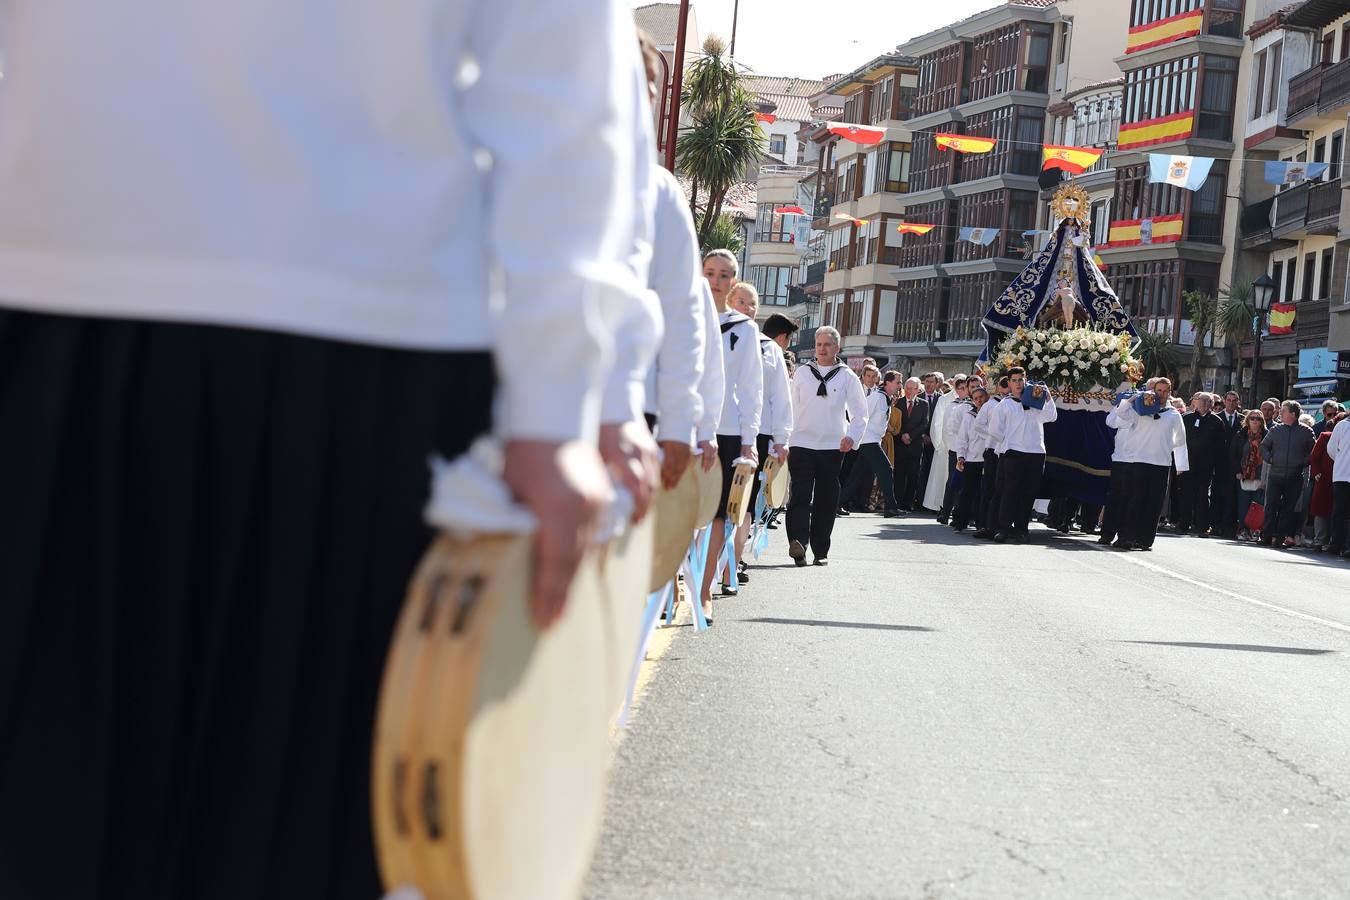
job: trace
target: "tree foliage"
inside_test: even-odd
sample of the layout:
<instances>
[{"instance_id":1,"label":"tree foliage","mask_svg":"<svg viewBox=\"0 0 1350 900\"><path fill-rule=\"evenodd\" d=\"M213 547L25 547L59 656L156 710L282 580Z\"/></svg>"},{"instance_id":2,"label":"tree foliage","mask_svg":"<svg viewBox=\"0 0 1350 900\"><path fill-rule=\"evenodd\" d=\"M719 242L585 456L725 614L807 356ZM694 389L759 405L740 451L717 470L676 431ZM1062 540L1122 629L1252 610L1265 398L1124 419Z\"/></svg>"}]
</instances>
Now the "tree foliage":
<instances>
[{"instance_id":1,"label":"tree foliage","mask_svg":"<svg viewBox=\"0 0 1350 900\"><path fill-rule=\"evenodd\" d=\"M1188 387L1191 392L1200 390L1200 370L1206 338L1215 328L1219 302L1215 296L1197 291L1187 291L1183 293L1182 299L1193 328L1193 343Z\"/></svg>"},{"instance_id":2,"label":"tree foliage","mask_svg":"<svg viewBox=\"0 0 1350 900\"><path fill-rule=\"evenodd\" d=\"M701 242L701 249L704 254L717 249L727 249L737 256L745 246L738 223L732 216L724 214L717 217L707 232L707 238ZM704 230L700 221L700 233Z\"/></svg>"}]
</instances>

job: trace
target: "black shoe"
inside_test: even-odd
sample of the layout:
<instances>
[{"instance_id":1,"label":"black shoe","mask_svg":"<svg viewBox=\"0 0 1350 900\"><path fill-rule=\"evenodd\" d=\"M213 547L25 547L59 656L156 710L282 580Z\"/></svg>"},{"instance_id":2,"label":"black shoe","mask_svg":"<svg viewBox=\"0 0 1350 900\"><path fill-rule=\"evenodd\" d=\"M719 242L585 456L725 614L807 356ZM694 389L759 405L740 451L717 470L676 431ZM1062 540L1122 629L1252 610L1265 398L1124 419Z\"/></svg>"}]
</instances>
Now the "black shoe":
<instances>
[{"instance_id":1,"label":"black shoe","mask_svg":"<svg viewBox=\"0 0 1350 900\"><path fill-rule=\"evenodd\" d=\"M938 516L937 520L938 524L943 525L947 525L949 521L949 517L944 514Z\"/></svg>"},{"instance_id":2,"label":"black shoe","mask_svg":"<svg viewBox=\"0 0 1350 900\"><path fill-rule=\"evenodd\" d=\"M994 532L990 529L981 528L975 531L972 536L978 539L990 539L994 537Z\"/></svg>"},{"instance_id":3,"label":"black shoe","mask_svg":"<svg viewBox=\"0 0 1350 900\"><path fill-rule=\"evenodd\" d=\"M1009 539L1009 535L1004 532L997 532L992 537L993 542L1001 544L1006 543Z\"/></svg>"},{"instance_id":4,"label":"black shoe","mask_svg":"<svg viewBox=\"0 0 1350 900\"><path fill-rule=\"evenodd\" d=\"M965 523L952 522L951 527L955 533L962 533L969 526Z\"/></svg>"},{"instance_id":5,"label":"black shoe","mask_svg":"<svg viewBox=\"0 0 1350 900\"><path fill-rule=\"evenodd\" d=\"M737 574L738 583L744 584L748 584L749 580L747 567L745 562L738 563Z\"/></svg>"},{"instance_id":6,"label":"black shoe","mask_svg":"<svg viewBox=\"0 0 1350 900\"><path fill-rule=\"evenodd\" d=\"M806 552L804 546L798 541L790 541L789 554L799 568L806 565Z\"/></svg>"},{"instance_id":7,"label":"black shoe","mask_svg":"<svg viewBox=\"0 0 1350 900\"><path fill-rule=\"evenodd\" d=\"M1057 529L1060 533L1065 534L1069 534L1071 530L1072 526L1070 522L1064 522Z\"/></svg>"},{"instance_id":8,"label":"black shoe","mask_svg":"<svg viewBox=\"0 0 1350 900\"><path fill-rule=\"evenodd\" d=\"M1350 560L1350 551L1344 551L1339 554L1341 558L1345 559Z\"/></svg>"},{"instance_id":9,"label":"black shoe","mask_svg":"<svg viewBox=\"0 0 1350 900\"><path fill-rule=\"evenodd\" d=\"M901 512L897 509L886 509L883 514L884 518L900 518Z\"/></svg>"},{"instance_id":10,"label":"black shoe","mask_svg":"<svg viewBox=\"0 0 1350 900\"><path fill-rule=\"evenodd\" d=\"M837 512L837 516L846 517L851 515L850 511L844 507L840 507Z\"/></svg>"},{"instance_id":11,"label":"black shoe","mask_svg":"<svg viewBox=\"0 0 1350 900\"><path fill-rule=\"evenodd\" d=\"M824 567L828 565L828 560L825 558L818 558L813 561L813 566Z\"/></svg>"},{"instance_id":12,"label":"black shoe","mask_svg":"<svg viewBox=\"0 0 1350 900\"><path fill-rule=\"evenodd\" d=\"M1133 543L1122 538L1119 538L1111 545L1115 548L1121 550L1130 550L1134 549Z\"/></svg>"},{"instance_id":13,"label":"black shoe","mask_svg":"<svg viewBox=\"0 0 1350 900\"><path fill-rule=\"evenodd\" d=\"M738 595L738 589L733 589L728 585L724 584L720 586L722 596L733 597Z\"/></svg>"},{"instance_id":14,"label":"black shoe","mask_svg":"<svg viewBox=\"0 0 1350 900\"><path fill-rule=\"evenodd\" d=\"M1102 545L1107 546L1111 545L1113 538L1105 534L1103 534L1097 539L1096 543Z\"/></svg>"},{"instance_id":15,"label":"black shoe","mask_svg":"<svg viewBox=\"0 0 1350 900\"><path fill-rule=\"evenodd\" d=\"M776 521L770 521L767 527L770 530L776 530L780 527Z\"/></svg>"}]
</instances>

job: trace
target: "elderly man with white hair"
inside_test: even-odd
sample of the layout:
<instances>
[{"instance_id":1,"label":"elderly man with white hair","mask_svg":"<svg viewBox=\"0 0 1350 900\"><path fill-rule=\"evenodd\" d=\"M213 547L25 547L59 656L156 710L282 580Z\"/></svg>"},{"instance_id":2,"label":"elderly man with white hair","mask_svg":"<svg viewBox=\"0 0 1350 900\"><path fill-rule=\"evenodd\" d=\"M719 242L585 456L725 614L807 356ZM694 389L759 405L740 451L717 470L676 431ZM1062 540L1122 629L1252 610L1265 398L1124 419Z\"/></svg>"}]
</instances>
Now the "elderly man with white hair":
<instances>
[{"instance_id":1,"label":"elderly man with white hair","mask_svg":"<svg viewBox=\"0 0 1350 900\"><path fill-rule=\"evenodd\" d=\"M787 527L791 555L798 566L806 565L806 545L810 546L816 566L826 565L840 496L840 470L844 454L859 444L867 423L867 403L859 377L839 361L840 333L832 327L824 326L815 331L816 361L799 367L793 377L792 394L795 422L789 459L790 486Z\"/></svg>"}]
</instances>

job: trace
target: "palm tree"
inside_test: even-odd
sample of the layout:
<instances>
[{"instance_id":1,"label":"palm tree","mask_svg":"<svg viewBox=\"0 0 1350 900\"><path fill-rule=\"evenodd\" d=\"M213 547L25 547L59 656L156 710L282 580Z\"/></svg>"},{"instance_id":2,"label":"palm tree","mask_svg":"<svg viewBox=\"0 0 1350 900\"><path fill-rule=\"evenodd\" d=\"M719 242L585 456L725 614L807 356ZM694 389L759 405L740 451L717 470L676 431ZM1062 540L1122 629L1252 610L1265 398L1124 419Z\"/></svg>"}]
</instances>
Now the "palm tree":
<instances>
[{"instance_id":1,"label":"palm tree","mask_svg":"<svg viewBox=\"0 0 1350 900\"><path fill-rule=\"evenodd\" d=\"M1135 350L1135 355L1143 364L1145 377L1170 376L1175 360L1175 349L1170 338L1165 332L1144 330L1139 333L1139 343Z\"/></svg>"},{"instance_id":2,"label":"palm tree","mask_svg":"<svg viewBox=\"0 0 1350 900\"><path fill-rule=\"evenodd\" d=\"M1204 348L1205 339L1214 329L1218 306L1218 300L1214 296L1196 291L1185 291L1182 297L1193 328L1193 344L1189 382L1189 392L1196 392L1200 386L1200 369Z\"/></svg>"},{"instance_id":3,"label":"palm tree","mask_svg":"<svg viewBox=\"0 0 1350 900\"><path fill-rule=\"evenodd\" d=\"M755 116L755 97L745 88L745 76L725 54L725 45L717 37L710 37L703 45L703 56L692 65L687 73L682 103L690 115L691 125L682 132L676 142L677 170L691 179L691 210L696 221L701 221L699 233L700 245L706 249L712 229L720 217L728 189L743 178L762 152L765 136ZM707 191L707 201L701 216L698 202L700 190Z\"/></svg>"},{"instance_id":4,"label":"palm tree","mask_svg":"<svg viewBox=\"0 0 1350 900\"><path fill-rule=\"evenodd\" d=\"M738 256L744 245L739 226L735 219L731 216L723 214L716 219L709 230L707 239L702 243L701 250L706 253L716 249L726 249Z\"/></svg>"},{"instance_id":5,"label":"palm tree","mask_svg":"<svg viewBox=\"0 0 1350 900\"><path fill-rule=\"evenodd\" d=\"M1242 361L1240 353L1240 344L1252 336L1252 327L1256 314L1253 291L1250 284L1240 283L1219 289L1221 298L1216 311L1214 324L1219 334L1228 342L1234 345L1235 370L1234 385L1242 385Z\"/></svg>"}]
</instances>

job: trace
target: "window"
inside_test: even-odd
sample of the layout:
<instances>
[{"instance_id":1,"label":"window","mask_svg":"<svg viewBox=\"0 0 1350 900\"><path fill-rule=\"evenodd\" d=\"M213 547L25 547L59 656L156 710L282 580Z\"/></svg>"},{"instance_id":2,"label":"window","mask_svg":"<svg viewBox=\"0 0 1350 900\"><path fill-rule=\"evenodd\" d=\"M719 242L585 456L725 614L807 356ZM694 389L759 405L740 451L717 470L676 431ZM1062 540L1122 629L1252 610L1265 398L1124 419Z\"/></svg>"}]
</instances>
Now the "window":
<instances>
[{"instance_id":1,"label":"window","mask_svg":"<svg viewBox=\"0 0 1350 900\"><path fill-rule=\"evenodd\" d=\"M1282 70L1282 41L1274 43L1269 49L1270 61L1269 69L1270 73L1270 81L1268 86L1265 112L1269 113L1275 110L1278 104L1280 90L1283 83Z\"/></svg>"},{"instance_id":2,"label":"window","mask_svg":"<svg viewBox=\"0 0 1350 900\"><path fill-rule=\"evenodd\" d=\"M1282 302L1283 300L1281 292L1283 287L1283 261L1276 261L1272 263L1271 273L1271 277L1274 282L1274 293L1272 298L1272 302Z\"/></svg>"},{"instance_id":3,"label":"window","mask_svg":"<svg viewBox=\"0 0 1350 900\"><path fill-rule=\"evenodd\" d=\"M1284 294L1284 302L1292 302L1296 301L1295 291L1297 283L1296 275L1297 261L1296 257L1288 260Z\"/></svg>"},{"instance_id":4,"label":"window","mask_svg":"<svg viewBox=\"0 0 1350 900\"><path fill-rule=\"evenodd\" d=\"M1131 263L1120 263L1112 266L1110 279L1124 308L1137 319L1139 327L1154 329L1167 326L1175 319L1179 297L1180 268L1178 259Z\"/></svg>"},{"instance_id":5,"label":"window","mask_svg":"<svg viewBox=\"0 0 1350 900\"><path fill-rule=\"evenodd\" d=\"M1108 242L1109 228L1111 217L1111 201L1107 199L1094 202L1091 207L1092 233L1092 242L1095 247L1105 246Z\"/></svg>"},{"instance_id":6,"label":"window","mask_svg":"<svg viewBox=\"0 0 1350 900\"><path fill-rule=\"evenodd\" d=\"M892 117L895 76L888 76L873 88L871 124L876 124Z\"/></svg>"},{"instance_id":7,"label":"window","mask_svg":"<svg viewBox=\"0 0 1350 900\"><path fill-rule=\"evenodd\" d=\"M894 337L898 291L889 289L878 289L878 307L876 319L876 331L880 336Z\"/></svg>"},{"instance_id":8,"label":"window","mask_svg":"<svg viewBox=\"0 0 1350 900\"><path fill-rule=\"evenodd\" d=\"M1341 173L1343 162L1345 131L1341 130L1334 133L1331 140L1330 153L1328 159L1329 167L1326 176L1326 180L1335 180L1341 178Z\"/></svg>"},{"instance_id":9,"label":"window","mask_svg":"<svg viewBox=\"0 0 1350 900\"><path fill-rule=\"evenodd\" d=\"M1238 60L1228 57L1205 55L1204 60L1204 76L1195 129L1196 137L1226 141L1231 140L1235 97L1238 74Z\"/></svg>"},{"instance_id":10,"label":"window","mask_svg":"<svg viewBox=\"0 0 1350 900\"><path fill-rule=\"evenodd\" d=\"M751 279L759 293L762 306L788 306L792 271L792 267L754 266L751 273Z\"/></svg>"},{"instance_id":11,"label":"window","mask_svg":"<svg viewBox=\"0 0 1350 900\"><path fill-rule=\"evenodd\" d=\"M1222 37L1243 38L1243 0L1210 0L1206 28L1208 34Z\"/></svg>"},{"instance_id":12,"label":"window","mask_svg":"<svg viewBox=\"0 0 1350 900\"><path fill-rule=\"evenodd\" d=\"M1227 160L1218 160L1213 165L1210 173L1203 185L1192 195L1189 214L1185 223L1187 240L1217 244L1223 244L1223 224Z\"/></svg>"},{"instance_id":13,"label":"window","mask_svg":"<svg viewBox=\"0 0 1350 900\"><path fill-rule=\"evenodd\" d=\"M882 219L873 219L857 229L857 253L855 259L855 265L870 265L877 261L876 257L880 250Z\"/></svg>"},{"instance_id":14,"label":"window","mask_svg":"<svg viewBox=\"0 0 1350 900\"><path fill-rule=\"evenodd\" d=\"M1317 254L1313 253L1309 253L1304 256L1303 267L1303 289L1300 300L1307 301L1314 299L1313 293L1315 284L1315 277Z\"/></svg>"},{"instance_id":15,"label":"window","mask_svg":"<svg viewBox=\"0 0 1350 900\"><path fill-rule=\"evenodd\" d=\"M950 205L945 199L929 203L910 206L906 211L906 220L915 222L932 224L940 226L924 235L905 234L901 238L898 265L901 269L943 263L946 232L942 226L948 225L948 210Z\"/></svg>"},{"instance_id":16,"label":"window","mask_svg":"<svg viewBox=\"0 0 1350 900\"><path fill-rule=\"evenodd\" d=\"M830 230L827 244L829 256L828 271L833 272L851 268L848 252L851 241L851 225L844 225Z\"/></svg>"},{"instance_id":17,"label":"window","mask_svg":"<svg viewBox=\"0 0 1350 900\"><path fill-rule=\"evenodd\" d=\"M980 324L991 303L1006 287L1012 278L1010 274L995 272L981 273L955 276L951 279L946 320L943 337L944 341L975 341L984 338Z\"/></svg>"},{"instance_id":18,"label":"window","mask_svg":"<svg viewBox=\"0 0 1350 900\"><path fill-rule=\"evenodd\" d=\"M939 150L934 143L934 135L939 132L952 132L956 130L954 123L948 122L940 126L916 132L913 136L912 174L909 188L911 192L923 191L946 186L956 180L951 176L955 158L962 154Z\"/></svg>"},{"instance_id":19,"label":"window","mask_svg":"<svg viewBox=\"0 0 1350 900\"><path fill-rule=\"evenodd\" d=\"M776 208L781 208L779 203L760 203L757 207L757 213L755 241L789 243L795 241L796 216L791 214L786 215L774 212Z\"/></svg>"},{"instance_id":20,"label":"window","mask_svg":"<svg viewBox=\"0 0 1350 900\"><path fill-rule=\"evenodd\" d=\"M934 339L942 297L942 284L940 278L926 278L913 281L901 282L898 286L895 337L899 342L926 342Z\"/></svg>"},{"instance_id":21,"label":"window","mask_svg":"<svg viewBox=\"0 0 1350 900\"><path fill-rule=\"evenodd\" d=\"M1323 65L1330 65L1334 62L1335 40L1335 36L1334 32L1329 32L1322 37L1320 44L1320 59Z\"/></svg>"},{"instance_id":22,"label":"window","mask_svg":"<svg viewBox=\"0 0 1350 900\"><path fill-rule=\"evenodd\" d=\"M879 169L879 174L884 172L885 184L879 189L893 193L906 193L909 189L910 168L912 151L910 143L890 142L882 150L886 162Z\"/></svg>"},{"instance_id":23,"label":"window","mask_svg":"<svg viewBox=\"0 0 1350 900\"><path fill-rule=\"evenodd\" d=\"M1184 196L1185 190L1171 185L1149 182L1150 171L1147 163L1133 166L1124 166L1117 169L1115 217L1120 220L1130 220L1178 214L1183 211ZM1217 167L1221 164L1217 162L1213 165Z\"/></svg>"},{"instance_id":24,"label":"window","mask_svg":"<svg viewBox=\"0 0 1350 900\"><path fill-rule=\"evenodd\" d=\"M964 58L968 45L955 41L932 53L920 58L918 84L914 94L913 115L925 115L956 106L962 99L961 75Z\"/></svg>"},{"instance_id":25,"label":"window","mask_svg":"<svg viewBox=\"0 0 1350 900\"><path fill-rule=\"evenodd\" d=\"M1313 162L1326 162L1326 157L1327 142L1326 138L1320 138L1315 141L1313 157Z\"/></svg>"},{"instance_id":26,"label":"window","mask_svg":"<svg viewBox=\"0 0 1350 900\"><path fill-rule=\"evenodd\" d=\"M1255 73L1253 81L1253 87L1252 118L1259 118L1264 113L1267 72L1266 68L1267 64L1268 50L1262 50L1255 55Z\"/></svg>"},{"instance_id":27,"label":"window","mask_svg":"<svg viewBox=\"0 0 1350 900\"><path fill-rule=\"evenodd\" d=\"M1143 67L1128 73L1126 77L1124 122L1131 123L1145 121L1195 109L1199 56L1190 57Z\"/></svg>"},{"instance_id":28,"label":"window","mask_svg":"<svg viewBox=\"0 0 1350 900\"><path fill-rule=\"evenodd\" d=\"M1317 300L1329 299L1331 294L1331 285L1334 261L1335 248L1328 248L1322 251L1319 285Z\"/></svg>"},{"instance_id":29,"label":"window","mask_svg":"<svg viewBox=\"0 0 1350 900\"><path fill-rule=\"evenodd\" d=\"M1006 106L990 112L973 114L967 119L964 132L971 135L994 138L1000 141L991 152L980 154L954 154L959 171L954 181L968 181L1002 174L1039 175L1042 162L1041 145L1044 141L1045 111L1039 108Z\"/></svg>"},{"instance_id":30,"label":"window","mask_svg":"<svg viewBox=\"0 0 1350 900\"><path fill-rule=\"evenodd\" d=\"M860 195L869 195L877 192L879 188L877 180L877 168L878 150L874 148L863 154L863 178Z\"/></svg>"},{"instance_id":31,"label":"window","mask_svg":"<svg viewBox=\"0 0 1350 900\"><path fill-rule=\"evenodd\" d=\"M1046 93L1049 85L1049 68L1051 52L1052 32L1049 27L1037 25L1026 25L1024 70L1020 85L1022 90L1033 93Z\"/></svg>"},{"instance_id":32,"label":"window","mask_svg":"<svg viewBox=\"0 0 1350 900\"><path fill-rule=\"evenodd\" d=\"M786 148L786 137L783 135L770 135L770 154L775 155L781 158L785 156Z\"/></svg>"},{"instance_id":33,"label":"window","mask_svg":"<svg viewBox=\"0 0 1350 900\"><path fill-rule=\"evenodd\" d=\"M836 165L836 196L835 203L846 203L857 198L856 185L856 157L851 157L847 160Z\"/></svg>"}]
</instances>

